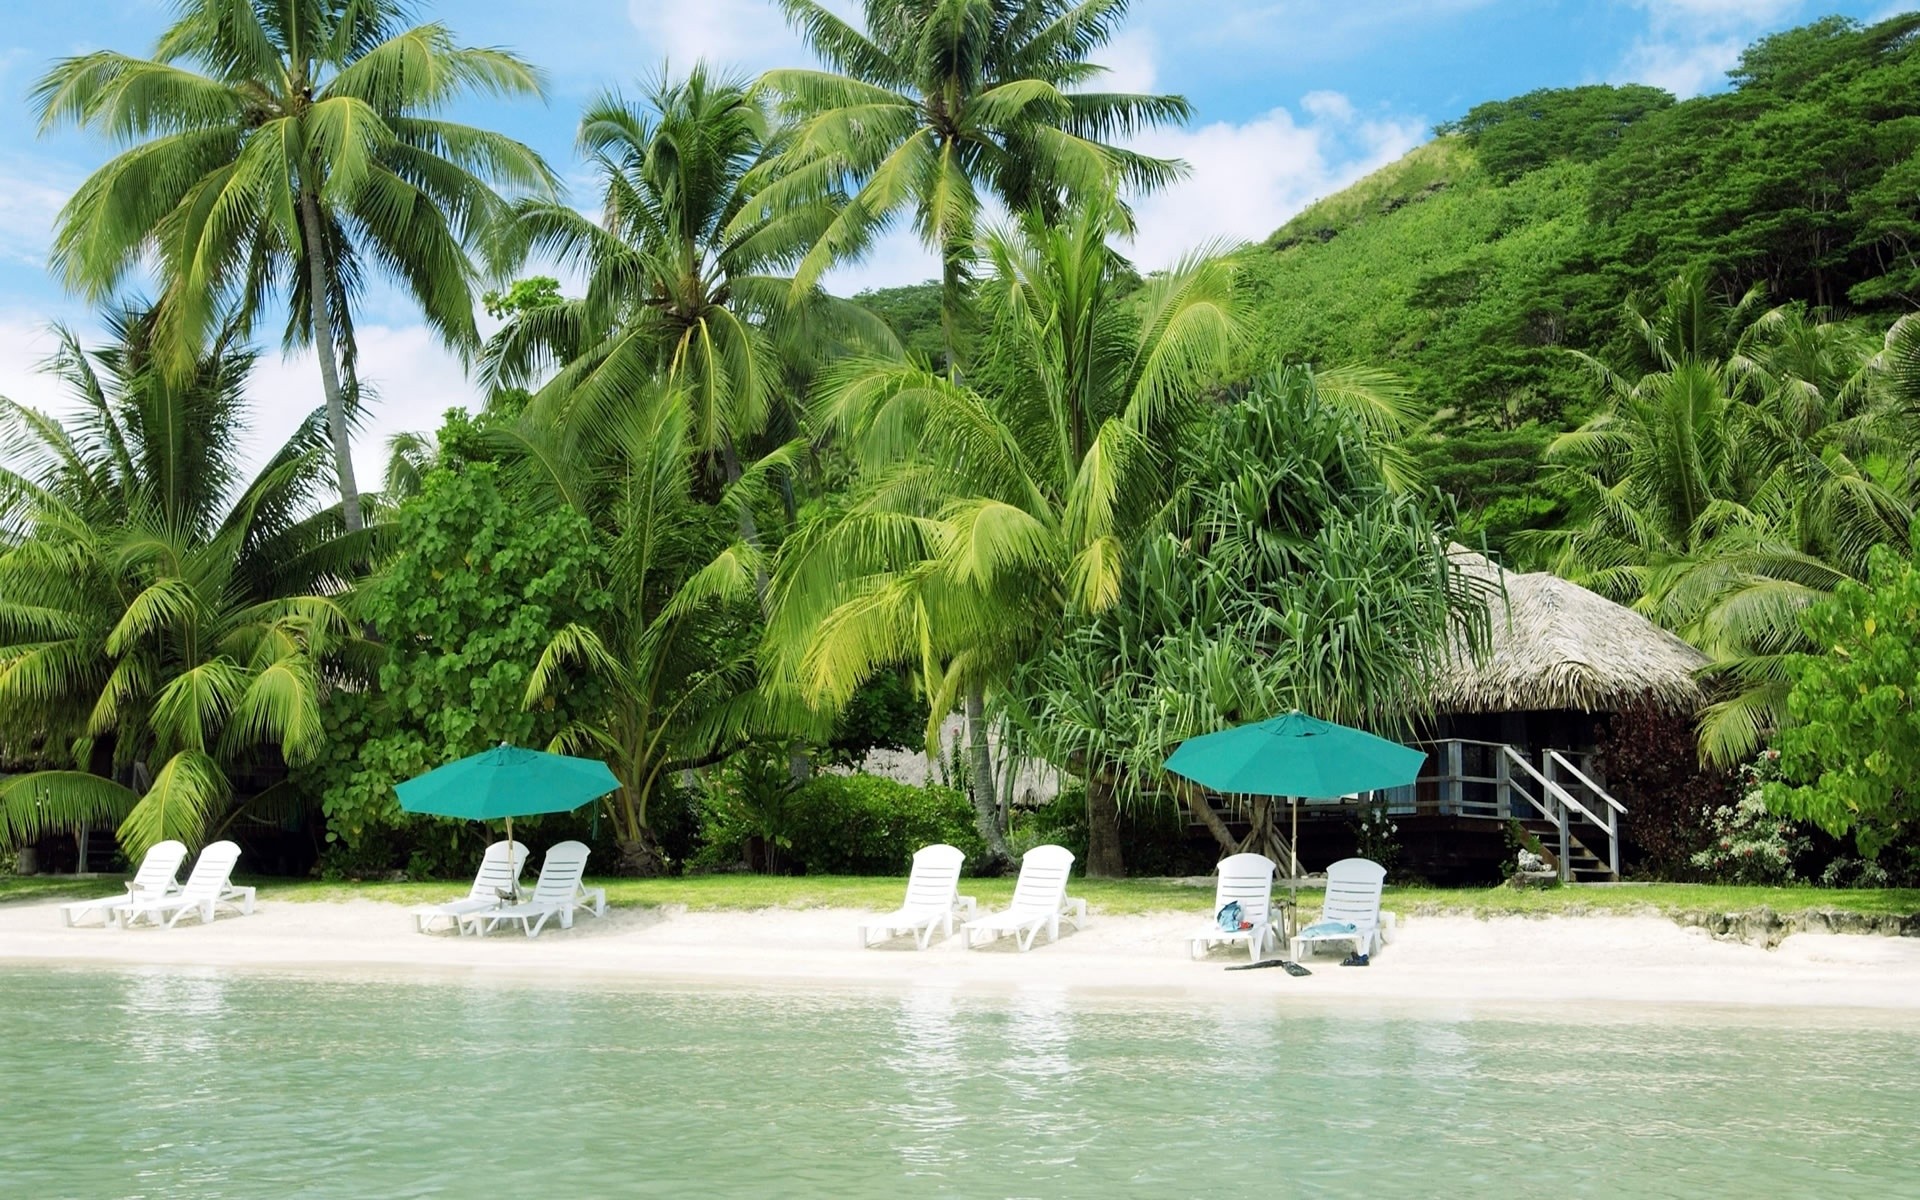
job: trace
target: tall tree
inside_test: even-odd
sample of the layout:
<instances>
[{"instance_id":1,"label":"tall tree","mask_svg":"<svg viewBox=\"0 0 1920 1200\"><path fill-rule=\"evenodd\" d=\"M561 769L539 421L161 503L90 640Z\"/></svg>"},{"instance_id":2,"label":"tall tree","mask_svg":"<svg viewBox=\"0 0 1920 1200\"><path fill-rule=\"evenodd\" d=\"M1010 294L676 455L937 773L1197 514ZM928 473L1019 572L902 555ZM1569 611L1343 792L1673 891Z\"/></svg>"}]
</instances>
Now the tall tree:
<instances>
[{"instance_id":1,"label":"tall tree","mask_svg":"<svg viewBox=\"0 0 1920 1200\"><path fill-rule=\"evenodd\" d=\"M1427 680L1451 650L1483 647L1490 613L1488 586L1455 569L1445 551L1447 529L1429 499L1394 485L1397 428L1351 403L1352 378L1290 366L1257 381L1244 400L1207 411L1173 452L1177 491L1125 548L1126 568L1115 604L1067 619L1021 667L1005 694L1020 741L1038 756L1086 782L1089 799L1088 873L1118 874L1122 866L1117 823L1095 819L1101 811L1170 797L1212 830L1224 854L1274 845L1260 820L1243 846L1202 794L1161 770L1163 759L1184 739L1295 708L1392 734L1429 708Z\"/></svg>"},{"instance_id":2,"label":"tall tree","mask_svg":"<svg viewBox=\"0 0 1920 1200\"><path fill-rule=\"evenodd\" d=\"M699 497L693 406L682 389L658 381L597 406L580 396L557 413L532 412L507 433L503 456L516 480L518 503L535 516L564 509L591 531L598 574L591 582L609 601L568 621L548 638L526 683L523 703L531 709L583 688L599 698L590 709L580 708L551 742L553 749L605 758L621 786L604 801L627 871L653 874L665 864L650 820L650 800L675 772L711 762L743 744L745 733L818 735L805 713L770 700L757 681L758 625L754 586L762 568L760 551L730 529L740 508L763 496L769 474L789 464L782 454L765 455L710 504Z\"/></svg>"},{"instance_id":3,"label":"tall tree","mask_svg":"<svg viewBox=\"0 0 1920 1200\"><path fill-rule=\"evenodd\" d=\"M856 460L858 475L851 495L790 539L777 581L772 639L796 658L805 690L836 705L883 665L906 662L919 667L931 695L932 727L960 701L976 736L970 742L970 780L983 838L1005 854L985 736L984 697L1030 655L1063 613L1098 611L1115 602L1128 541L1169 494L1170 448L1226 369L1241 330L1229 259L1198 254L1134 291L1132 271L1108 244L1121 219L1113 201L1095 200L1052 222L1037 213L1017 228L987 234L983 252L994 272L980 285L986 348L977 371L964 385L921 364L893 359L852 359L826 370L816 403L820 434L837 440Z\"/></svg>"},{"instance_id":4,"label":"tall tree","mask_svg":"<svg viewBox=\"0 0 1920 1200\"><path fill-rule=\"evenodd\" d=\"M1093 91L1087 87L1106 72L1089 57L1111 41L1126 16L1127 0L864 0L862 30L814 0L779 0L789 19L828 69L777 69L762 75L761 86L780 94L801 123L787 152L771 166L755 204L773 213L844 185L852 191L794 271L796 287L812 286L830 266L865 253L875 236L904 214L941 262L943 344L949 381L958 381L963 359L965 289L977 242L977 221L984 201L996 201L1011 212L1056 216L1072 204L1113 194L1119 187L1146 192L1175 179L1182 165L1124 149L1112 140L1143 129L1188 120L1192 109L1182 97ZM983 692L976 686L965 695L976 804L988 800L992 784Z\"/></svg>"},{"instance_id":5,"label":"tall tree","mask_svg":"<svg viewBox=\"0 0 1920 1200\"><path fill-rule=\"evenodd\" d=\"M312 415L251 481L238 477L230 454L245 415L242 389L254 359L227 326L183 379L155 362L156 316L122 312L114 316L115 343L88 354L67 334L55 364L79 406L68 423L8 402L3 410L16 440L14 465L0 471L1 514L15 541L0 558L0 736L64 767L21 774L0 784L0 840L13 843L104 820L118 821L121 845L134 857L163 838L202 842L235 816L235 777L275 760L297 762L319 749L323 680L357 664L355 624L337 601L346 564L366 557L365 535L342 538L336 511L313 512L313 498L324 484L325 444L320 413Z\"/></svg>"},{"instance_id":6,"label":"tall tree","mask_svg":"<svg viewBox=\"0 0 1920 1200\"><path fill-rule=\"evenodd\" d=\"M459 46L442 23L408 26L412 0L180 0L177 15L147 59L103 50L57 61L34 88L43 131L71 121L129 146L86 180L59 214L52 261L68 285L95 300L109 295L151 255L162 287L156 310L158 349L169 369L185 373L226 312L238 310L243 334L280 294L286 298L285 345L312 345L319 359L333 459L348 530L364 524L349 443L356 360L352 305L371 271L388 275L413 295L427 322L448 345L464 352L476 346L472 251L508 211L493 186L551 192L555 178L536 153L515 140L437 116L464 93L530 97L542 92L538 72L509 51Z\"/></svg>"},{"instance_id":7,"label":"tall tree","mask_svg":"<svg viewBox=\"0 0 1920 1200\"><path fill-rule=\"evenodd\" d=\"M1898 351L1876 356L1870 337L1792 306L1760 312L1758 290L1731 304L1716 299L1703 273L1678 277L1661 296L1630 304L1627 315L1642 353L1619 372L1595 363L1608 397L1605 410L1548 449L1577 495L1578 510L1570 526L1539 539L1556 571L1640 608L1708 653L1727 694L1701 718L1702 756L1723 764L1757 750L1784 713L1787 659L1806 647L1799 613L1844 580L1863 578L1872 546L1901 542L1913 514L1917 478L1909 425L1893 403L1890 365Z\"/></svg>"}]
</instances>

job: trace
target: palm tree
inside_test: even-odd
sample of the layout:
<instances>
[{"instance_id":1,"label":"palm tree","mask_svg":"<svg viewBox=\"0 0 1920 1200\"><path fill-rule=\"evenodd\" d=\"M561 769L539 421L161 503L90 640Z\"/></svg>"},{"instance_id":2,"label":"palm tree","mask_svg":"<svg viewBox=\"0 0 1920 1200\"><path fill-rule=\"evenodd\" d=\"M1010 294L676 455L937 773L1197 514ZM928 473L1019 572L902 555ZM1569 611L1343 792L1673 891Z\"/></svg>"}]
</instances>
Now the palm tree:
<instances>
[{"instance_id":1,"label":"palm tree","mask_svg":"<svg viewBox=\"0 0 1920 1200\"><path fill-rule=\"evenodd\" d=\"M694 450L717 458L728 481L739 478L741 443L766 429L784 364L782 351L819 341L829 323L873 334L882 328L856 308L813 291L797 296L784 270L832 218L831 195L770 212L750 207L746 181L780 148L780 136L760 101L742 83L713 77L702 64L681 80L663 76L649 86L643 106L609 93L588 106L577 139L599 184L602 217L598 223L557 200L529 199L516 207L515 233L522 243L587 276L586 295L520 311L488 345L484 360L494 383L530 386L552 372L535 399L536 408L615 409L660 376L690 399Z\"/></svg>"},{"instance_id":2,"label":"palm tree","mask_svg":"<svg viewBox=\"0 0 1920 1200\"><path fill-rule=\"evenodd\" d=\"M783 96L802 124L755 204L760 211L780 212L851 181L857 188L819 235L794 274L796 286L809 288L834 264L863 253L877 233L905 212L942 264L942 318L949 364L957 364L964 286L976 241L976 220L989 198L1015 213L1037 210L1053 216L1075 203L1125 187L1144 192L1171 182L1182 167L1119 147L1110 139L1191 117L1191 108L1182 97L1081 90L1106 71L1088 58L1111 40L1126 15L1126 0L864 0L864 30L853 27L816 0L779 0L789 20L830 70L776 69L762 75L761 86Z\"/></svg>"},{"instance_id":3,"label":"palm tree","mask_svg":"<svg viewBox=\"0 0 1920 1200\"><path fill-rule=\"evenodd\" d=\"M1584 501L1577 525L1542 538L1555 571L1639 608L1713 657L1710 672L1728 693L1701 716L1701 752L1709 762L1731 763L1756 752L1784 713L1786 659L1807 649L1798 614L1844 579L1862 579L1871 547L1904 540L1919 492L1908 428L1892 399L1894 350L1879 356L1860 331L1789 307L1757 314L1752 293L1731 306L1714 302L1704 276L1691 273L1671 283L1658 307L1640 300L1627 313L1653 366L1637 378L1594 363L1609 399L1602 413L1548 448Z\"/></svg>"},{"instance_id":4,"label":"palm tree","mask_svg":"<svg viewBox=\"0 0 1920 1200\"><path fill-rule=\"evenodd\" d=\"M806 694L837 708L872 673L896 662L919 666L931 697L932 726L962 700L970 726L969 777L981 835L1004 856L986 738L985 696L1023 661L1063 613L1097 612L1116 601L1129 541L1169 495L1170 448L1223 374L1244 326L1227 258L1199 253L1133 291L1133 274L1107 243L1123 219L1112 201L1095 200L1052 222L1039 214L983 240L994 273L981 285L987 352L969 385L900 359L856 358L826 369L816 405L820 431L845 445L858 467L852 494L790 539L777 581L771 641L786 652Z\"/></svg>"},{"instance_id":5,"label":"palm tree","mask_svg":"<svg viewBox=\"0 0 1920 1200\"><path fill-rule=\"evenodd\" d=\"M907 212L920 238L941 260L941 315L946 366L951 381L959 380L967 281L977 243L977 221L984 201L995 201L1011 212L1057 215L1072 205L1112 195L1120 187L1146 192L1176 179L1183 166L1121 148L1111 140L1146 128L1188 120L1192 109L1182 97L1082 90L1106 72L1088 57L1112 40L1126 14L1128 0L865 0L863 31L814 0L779 0L788 18L830 70L782 69L765 72L759 85L782 96L800 124L786 153L769 165L754 207L762 215L804 206L847 185L852 191L794 271L795 288L812 287L833 264L862 255L878 233ZM992 785L983 693L976 687L966 694L976 804Z\"/></svg>"},{"instance_id":6,"label":"palm tree","mask_svg":"<svg viewBox=\"0 0 1920 1200\"><path fill-rule=\"evenodd\" d=\"M184 373L228 311L239 311L243 334L278 292L287 294L286 346L313 344L319 359L333 459L348 530L364 524L349 448L355 354L352 303L372 271L390 275L411 293L430 326L456 350L476 346L470 251L507 211L493 184L547 192L555 180L539 156L516 140L435 116L461 94L539 95L538 73L509 51L460 47L443 24L406 27L408 0L184 0L149 60L104 50L59 60L34 89L43 131L70 121L131 145L84 181L59 215L52 262L68 285L94 300L104 299L151 254L163 287L156 309L158 348L169 369Z\"/></svg>"},{"instance_id":7,"label":"palm tree","mask_svg":"<svg viewBox=\"0 0 1920 1200\"><path fill-rule=\"evenodd\" d=\"M0 473L1 518L12 536L0 563L0 732L13 750L67 766L14 776L0 785L0 840L13 845L58 830L117 820L121 844L133 857L167 837L198 843L234 818L235 777L278 762L297 763L319 748L322 681L354 650L353 625L336 601L344 565L365 556L365 535L342 538L337 512L310 514L326 468L322 421L317 411L252 481L238 478L230 453L244 416L242 388L254 361L228 324L184 379L155 361L156 314L127 312L114 315L115 345L88 354L65 332L55 366L80 406L69 424L6 401L21 458Z\"/></svg>"},{"instance_id":8,"label":"palm tree","mask_svg":"<svg viewBox=\"0 0 1920 1200\"><path fill-rule=\"evenodd\" d=\"M1350 402L1348 379L1290 366L1257 381L1243 401L1208 411L1177 448L1176 495L1125 548L1126 568L1115 604L1065 621L1018 670L1004 693L1011 724L1025 749L1085 781L1089 799L1088 874L1118 875L1122 869L1117 822L1095 820L1096 813L1171 795L1212 831L1224 853L1274 848L1268 823L1258 819L1246 845L1235 839L1201 792L1166 774L1160 764L1185 739L1294 708L1388 732L1407 729L1429 706L1427 681L1450 649L1484 646L1489 609L1485 586L1453 568L1444 551L1446 529L1419 494L1394 484L1393 431Z\"/></svg>"},{"instance_id":9,"label":"palm tree","mask_svg":"<svg viewBox=\"0 0 1920 1200\"><path fill-rule=\"evenodd\" d=\"M590 678L606 699L603 711L572 721L552 742L553 749L605 758L622 787L605 801L626 870L654 874L664 862L648 816L651 800L664 780L681 770L714 761L743 744L746 731L779 734L793 720L792 733L815 733L804 712L778 707L758 685L754 579L760 574L760 551L729 531L739 509L763 496L769 473L789 465L784 455L773 454L746 470L712 505L697 498L694 408L684 390L655 381L609 411L592 411L583 401L554 415L531 414L506 433L506 448L525 504L572 507L590 521L608 573L603 589L614 601L591 617L565 625L545 647L524 694L528 708L545 703L563 687Z\"/></svg>"}]
</instances>

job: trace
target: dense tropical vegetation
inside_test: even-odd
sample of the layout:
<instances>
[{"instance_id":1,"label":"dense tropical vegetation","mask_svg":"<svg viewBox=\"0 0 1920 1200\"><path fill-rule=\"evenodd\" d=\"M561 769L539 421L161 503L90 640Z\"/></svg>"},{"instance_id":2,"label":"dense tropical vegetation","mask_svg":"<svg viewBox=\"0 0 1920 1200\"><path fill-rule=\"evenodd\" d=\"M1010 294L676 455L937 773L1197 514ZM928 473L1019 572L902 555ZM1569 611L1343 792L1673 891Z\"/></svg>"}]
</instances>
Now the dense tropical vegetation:
<instances>
[{"instance_id":1,"label":"dense tropical vegetation","mask_svg":"<svg viewBox=\"0 0 1920 1200\"><path fill-rule=\"evenodd\" d=\"M1664 875L1730 874L1731 846L1756 846L1773 879L1883 880L1920 874L1911 790L1912 564L1920 449L1920 16L1815 23L1750 47L1726 92L1680 103L1651 87L1553 89L1472 109L1402 161L1305 211L1258 247L1206 246L1145 275L1126 258L1132 201L1183 169L1127 148L1133 134L1191 116L1182 98L1100 92L1098 59L1125 21L1125 0L869 0L851 20L809 0L778 3L823 65L737 79L702 63L590 101L576 136L595 210L577 209L532 150L444 116L459 95L537 96L539 73L508 51L467 49L399 0L189 0L148 59L101 51L54 63L34 95L43 125L81 124L122 144L61 212L52 266L74 290L111 308L106 345L66 336L52 367L73 397L61 415L11 405L0 489L0 753L0 847L111 823L125 852L237 830L323 872L431 874L471 860L477 832L399 812L393 783L502 739L605 759L620 789L547 830L598 840L621 869L896 870L917 840L951 840L992 871L1037 836L1074 841L1093 874L1204 865L1215 846L1185 847L1189 820L1228 850L1243 843L1216 805L1159 768L1181 739L1294 706L1395 734L1417 729L1441 657L1485 643L1500 602L1445 551L1467 540L1630 604L1707 652L1710 705L1695 726L1651 710L1620 713L1600 741L1644 821L1643 864ZM354 307L376 274L394 279L487 386L485 407L395 442L382 492L359 493L348 441L359 393ZM251 477L233 459L257 332L271 313L322 368L314 415ZM939 280L843 300L820 282L903 221L939 256ZM878 746L932 753L938 781L924 790L841 771ZM1035 763L1065 782L1055 801L1015 819L1008 797ZM157 300L115 301L144 272ZM475 303L501 324L483 343Z\"/></svg>"}]
</instances>

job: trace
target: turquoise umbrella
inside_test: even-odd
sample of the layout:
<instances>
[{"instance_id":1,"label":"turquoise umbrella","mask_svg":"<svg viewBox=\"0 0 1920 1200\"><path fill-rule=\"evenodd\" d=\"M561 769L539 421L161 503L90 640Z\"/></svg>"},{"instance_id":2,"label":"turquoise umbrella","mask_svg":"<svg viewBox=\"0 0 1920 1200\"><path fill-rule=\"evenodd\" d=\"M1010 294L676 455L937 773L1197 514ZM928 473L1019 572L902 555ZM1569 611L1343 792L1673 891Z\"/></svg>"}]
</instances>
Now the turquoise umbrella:
<instances>
[{"instance_id":1,"label":"turquoise umbrella","mask_svg":"<svg viewBox=\"0 0 1920 1200\"><path fill-rule=\"evenodd\" d=\"M1331 799L1357 793L1414 784L1427 757L1426 753L1356 729L1314 718L1296 710L1273 718L1185 740L1163 764L1165 768L1219 793ZM1297 878L1297 857L1290 837L1290 877ZM1297 809L1292 831L1297 838Z\"/></svg>"},{"instance_id":2,"label":"turquoise umbrella","mask_svg":"<svg viewBox=\"0 0 1920 1200\"><path fill-rule=\"evenodd\" d=\"M509 846L513 843L512 822L514 817L569 811L618 789L619 782L604 762L504 745L449 763L395 786L403 811L485 821L504 818Z\"/></svg>"}]
</instances>

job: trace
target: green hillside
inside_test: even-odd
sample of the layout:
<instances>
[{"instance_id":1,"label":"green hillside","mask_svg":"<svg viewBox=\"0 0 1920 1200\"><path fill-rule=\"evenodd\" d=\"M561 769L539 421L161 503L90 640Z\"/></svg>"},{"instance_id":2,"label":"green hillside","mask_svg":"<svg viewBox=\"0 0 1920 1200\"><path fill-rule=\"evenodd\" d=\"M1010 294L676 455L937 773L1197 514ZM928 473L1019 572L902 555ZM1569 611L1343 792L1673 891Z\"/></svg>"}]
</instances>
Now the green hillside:
<instances>
[{"instance_id":1,"label":"green hillside","mask_svg":"<svg viewBox=\"0 0 1920 1200\"><path fill-rule=\"evenodd\" d=\"M1624 302L1686 270L1704 270L1728 296L1759 283L1768 303L1814 306L1880 331L1920 300L1920 13L1867 26L1836 17L1770 37L1747 49L1726 92L1684 101L1642 86L1550 89L1476 107L1400 160L1307 208L1247 254L1243 273L1258 327L1244 367L1249 376L1281 361L1386 366L1407 379L1429 420L1412 447L1427 479L1460 501L1469 531L1502 548L1514 529L1555 523L1565 510L1538 466L1547 441L1591 412L1597 401L1594 374L1571 350L1626 364L1642 353L1622 316ZM935 344L931 288L896 288L862 297L923 352Z\"/></svg>"}]
</instances>

